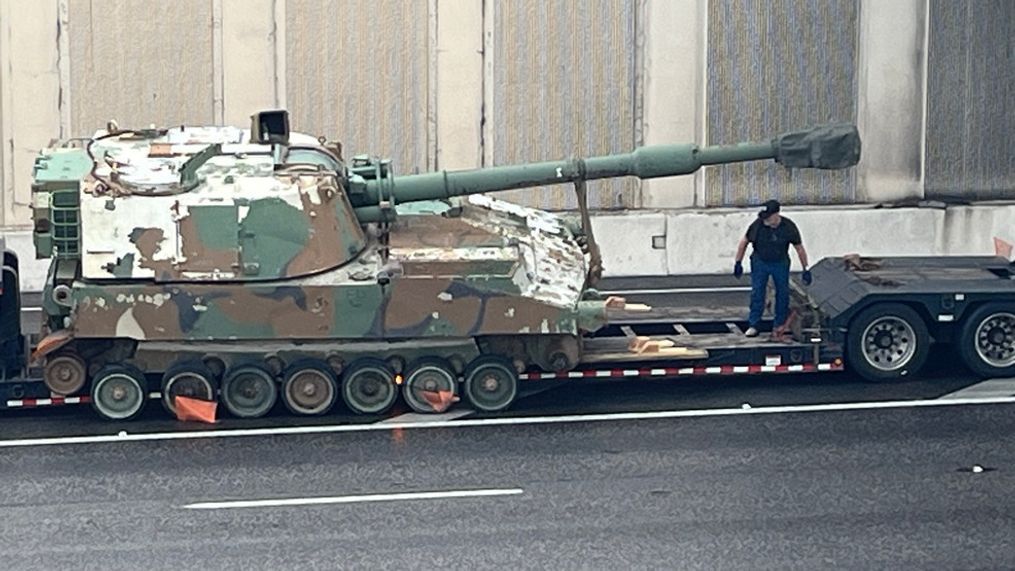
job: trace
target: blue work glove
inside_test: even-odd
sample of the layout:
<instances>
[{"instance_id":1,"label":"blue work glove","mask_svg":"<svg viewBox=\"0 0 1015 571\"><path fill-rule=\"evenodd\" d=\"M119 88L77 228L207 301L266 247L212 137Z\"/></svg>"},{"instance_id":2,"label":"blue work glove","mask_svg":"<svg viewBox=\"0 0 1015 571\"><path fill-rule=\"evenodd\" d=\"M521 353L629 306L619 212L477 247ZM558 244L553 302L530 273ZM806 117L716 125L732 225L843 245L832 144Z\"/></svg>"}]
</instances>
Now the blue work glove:
<instances>
[{"instance_id":1,"label":"blue work glove","mask_svg":"<svg viewBox=\"0 0 1015 571\"><path fill-rule=\"evenodd\" d=\"M742 262L736 261L734 268L734 274L735 278L740 279L744 274Z\"/></svg>"},{"instance_id":2,"label":"blue work glove","mask_svg":"<svg viewBox=\"0 0 1015 571\"><path fill-rule=\"evenodd\" d=\"M808 270L804 270L802 274L802 280L804 284L808 286L812 284L813 280L812 273Z\"/></svg>"}]
</instances>

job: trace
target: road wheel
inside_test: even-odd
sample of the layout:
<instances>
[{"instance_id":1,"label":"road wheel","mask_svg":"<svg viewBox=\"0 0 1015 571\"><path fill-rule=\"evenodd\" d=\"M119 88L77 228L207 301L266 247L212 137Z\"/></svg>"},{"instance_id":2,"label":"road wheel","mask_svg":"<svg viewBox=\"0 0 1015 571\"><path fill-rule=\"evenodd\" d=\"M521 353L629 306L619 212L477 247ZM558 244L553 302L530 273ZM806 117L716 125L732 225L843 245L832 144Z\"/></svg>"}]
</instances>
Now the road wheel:
<instances>
[{"instance_id":1,"label":"road wheel","mask_svg":"<svg viewBox=\"0 0 1015 571\"><path fill-rule=\"evenodd\" d=\"M906 305L890 303L875 305L861 312L850 324L847 340L846 355L850 367L865 379L876 382L897 380L919 372L927 360L931 340L926 324L916 311Z\"/></svg>"},{"instance_id":2,"label":"road wheel","mask_svg":"<svg viewBox=\"0 0 1015 571\"><path fill-rule=\"evenodd\" d=\"M96 374L92 383L91 392L92 406L99 416L107 420L123 421L135 419L143 410L148 399L147 384L144 374L137 368L127 365L114 365L103 368Z\"/></svg>"},{"instance_id":3,"label":"road wheel","mask_svg":"<svg viewBox=\"0 0 1015 571\"><path fill-rule=\"evenodd\" d=\"M333 371L325 363L312 360L297 362L290 366L284 374L281 394L283 402L289 411L298 415L319 415L324 414L330 410L337 399L338 389L338 383Z\"/></svg>"},{"instance_id":4,"label":"road wheel","mask_svg":"<svg viewBox=\"0 0 1015 571\"><path fill-rule=\"evenodd\" d=\"M343 400L350 410L359 414L380 414L389 410L394 404L398 397L398 393L393 370L383 361L376 359L364 358L353 362L343 374L342 387Z\"/></svg>"},{"instance_id":5,"label":"road wheel","mask_svg":"<svg viewBox=\"0 0 1015 571\"><path fill-rule=\"evenodd\" d=\"M509 360L494 356L482 356L473 361L469 366L466 372L464 384L464 393L473 407L485 412L497 412L507 409L516 398L518 389L518 376Z\"/></svg>"},{"instance_id":6,"label":"road wheel","mask_svg":"<svg viewBox=\"0 0 1015 571\"><path fill-rule=\"evenodd\" d=\"M164 409L171 415L176 416L176 397L181 396L207 401L215 401L215 377L211 370L200 361L189 361L175 364L164 373L161 385L161 398Z\"/></svg>"},{"instance_id":7,"label":"road wheel","mask_svg":"<svg viewBox=\"0 0 1015 571\"><path fill-rule=\"evenodd\" d=\"M1015 304L988 304L976 310L963 321L957 342L960 356L968 368L976 374L983 377L1008 376L1015 374Z\"/></svg>"},{"instance_id":8,"label":"road wheel","mask_svg":"<svg viewBox=\"0 0 1015 571\"><path fill-rule=\"evenodd\" d=\"M429 359L412 364L408 369L402 388L405 401L414 411L424 414L445 412L451 405L457 389L457 376L448 363L439 359Z\"/></svg>"},{"instance_id":9,"label":"road wheel","mask_svg":"<svg viewBox=\"0 0 1015 571\"><path fill-rule=\"evenodd\" d=\"M61 354L48 359L44 368L43 377L46 387L53 393L64 396L75 394L83 388L87 380L87 369L84 361L78 356L74 354Z\"/></svg>"},{"instance_id":10,"label":"road wheel","mask_svg":"<svg viewBox=\"0 0 1015 571\"><path fill-rule=\"evenodd\" d=\"M221 398L226 409L234 416L240 418L258 418L267 414L275 404L277 400L278 392L274 378L268 370L261 366L255 365L241 365L228 371L222 385Z\"/></svg>"}]
</instances>

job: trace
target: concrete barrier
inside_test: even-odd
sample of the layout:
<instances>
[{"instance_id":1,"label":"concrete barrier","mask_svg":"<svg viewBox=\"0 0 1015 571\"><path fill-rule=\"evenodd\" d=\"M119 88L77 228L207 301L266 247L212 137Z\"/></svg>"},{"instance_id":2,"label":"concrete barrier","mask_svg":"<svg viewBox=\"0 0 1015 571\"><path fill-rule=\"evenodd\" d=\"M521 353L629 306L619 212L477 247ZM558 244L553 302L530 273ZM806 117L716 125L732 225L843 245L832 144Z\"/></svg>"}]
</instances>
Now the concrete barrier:
<instances>
[{"instance_id":1,"label":"concrete barrier","mask_svg":"<svg viewBox=\"0 0 1015 571\"><path fill-rule=\"evenodd\" d=\"M873 256L960 255L994 255L993 236L1015 240L1015 203L985 203L972 206L881 208L867 206L841 207L784 208L784 213L799 226L812 263L824 257L836 257L851 253ZM755 209L717 209L602 214L594 218L593 223L602 247L607 276L714 274L731 272L738 241L757 214ZM664 233L658 233L660 215L665 219ZM794 253L794 268L798 266Z\"/></svg>"}]
</instances>

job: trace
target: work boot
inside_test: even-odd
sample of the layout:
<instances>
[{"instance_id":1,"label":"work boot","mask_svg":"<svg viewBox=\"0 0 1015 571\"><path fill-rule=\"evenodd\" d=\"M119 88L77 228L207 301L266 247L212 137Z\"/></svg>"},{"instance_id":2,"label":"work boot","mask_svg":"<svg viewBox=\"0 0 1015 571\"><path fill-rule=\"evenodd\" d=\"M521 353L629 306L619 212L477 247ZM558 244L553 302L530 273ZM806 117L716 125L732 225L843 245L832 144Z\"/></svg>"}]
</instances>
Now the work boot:
<instances>
[{"instance_id":1,"label":"work boot","mask_svg":"<svg viewBox=\"0 0 1015 571\"><path fill-rule=\"evenodd\" d=\"M758 332L757 328L753 327L749 327L744 334L748 337L757 337L759 332Z\"/></svg>"}]
</instances>

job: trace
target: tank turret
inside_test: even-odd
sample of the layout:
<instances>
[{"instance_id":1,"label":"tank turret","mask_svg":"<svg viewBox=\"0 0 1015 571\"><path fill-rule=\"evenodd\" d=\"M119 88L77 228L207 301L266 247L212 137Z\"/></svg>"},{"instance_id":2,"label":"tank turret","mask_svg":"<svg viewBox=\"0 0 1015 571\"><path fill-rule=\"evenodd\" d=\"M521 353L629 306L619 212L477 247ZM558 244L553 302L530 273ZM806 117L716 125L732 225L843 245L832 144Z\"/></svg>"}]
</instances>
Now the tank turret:
<instances>
[{"instance_id":1,"label":"tank turret","mask_svg":"<svg viewBox=\"0 0 1015 571\"><path fill-rule=\"evenodd\" d=\"M296 414L320 414L340 399L354 412L375 414L389 409L401 390L407 403L418 411L446 409L446 395L464 395L480 410L500 410L513 400L515 374L526 368L559 372L573 369L582 359L583 335L601 328L612 308L636 309L619 298L602 298L592 288L601 268L585 200L585 181L625 176L647 179L692 173L705 165L771 159L789 168L841 169L856 165L860 154L860 138L852 125L830 125L782 135L765 142L725 146L667 145L643 147L627 154L427 174L395 175L390 162L360 157L345 162L340 144L290 130L287 112L278 110L254 114L249 128L187 126L125 130L112 123L89 139L57 142L36 158L33 202L37 256L53 258L43 300L47 333L34 355L53 394L70 395L88 392L102 417L121 419L136 415L149 391L158 391L171 411L178 395L220 400L234 416L255 417L266 413L279 398ZM486 193L563 183L576 185L582 222L576 225L557 215L492 198ZM415 205L458 197L465 203L431 209ZM422 393L443 395L437 405Z\"/></svg>"}]
</instances>

